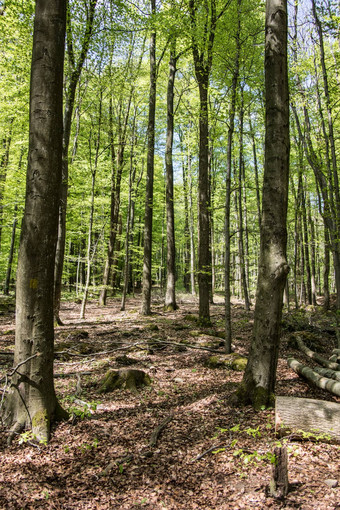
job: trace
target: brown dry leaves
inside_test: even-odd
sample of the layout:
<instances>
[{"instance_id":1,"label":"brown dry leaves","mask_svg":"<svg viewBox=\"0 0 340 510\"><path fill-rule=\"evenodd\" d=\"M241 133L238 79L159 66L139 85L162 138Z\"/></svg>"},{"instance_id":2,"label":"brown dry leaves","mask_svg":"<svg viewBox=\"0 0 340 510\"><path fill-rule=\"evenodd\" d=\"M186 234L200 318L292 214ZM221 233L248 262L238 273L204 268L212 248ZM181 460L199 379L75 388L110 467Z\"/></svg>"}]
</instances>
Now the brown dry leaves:
<instances>
[{"instance_id":1,"label":"brown dry leaves","mask_svg":"<svg viewBox=\"0 0 340 510\"><path fill-rule=\"evenodd\" d=\"M87 320L79 321L79 305L65 303L62 315L65 326L56 329L56 348L67 353L56 357L55 373L74 375L56 378L56 389L65 407L76 406L71 401L77 386L77 374L80 375L81 391L77 398L88 403L101 402L84 417L57 426L48 445L37 448L16 442L6 449L6 430L1 430L0 508L9 509L150 509L154 510L286 508L291 509L339 509L340 487L331 488L324 482L328 479L340 479L340 446L314 443L288 443L290 492L285 502L276 501L268 496L267 488L271 471L268 455L274 449L273 411L254 412L251 408L237 409L227 404L243 373L205 367L208 352L168 345L163 351L153 347L157 339L177 343L202 345L202 339L190 335L191 330L199 330L198 325L184 316L196 313L197 305L186 296L175 313L163 313L161 303L154 303L154 314L149 318L140 317L138 300L129 300L127 312L119 312L119 300L112 300L106 308L99 309L95 303L89 306ZM99 396L97 383L109 368L119 368L114 359L123 353L137 361L133 367L146 371L153 380L152 386L133 394L126 390ZM333 399L319 391L311 389L288 369L285 362L287 343L284 338L279 364L277 394ZM252 323L252 313L246 313L240 304L233 304L234 346L237 352L247 355ZM14 341L12 316L2 316L0 350L10 349ZM223 307L219 303L211 308L215 330L223 329ZM172 416L162 430L154 448L149 443L153 432L168 416ZM2 375L11 363L7 356L0 361ZM212 328L205 332L211 341Z\"/></svg>"}]
</instances>

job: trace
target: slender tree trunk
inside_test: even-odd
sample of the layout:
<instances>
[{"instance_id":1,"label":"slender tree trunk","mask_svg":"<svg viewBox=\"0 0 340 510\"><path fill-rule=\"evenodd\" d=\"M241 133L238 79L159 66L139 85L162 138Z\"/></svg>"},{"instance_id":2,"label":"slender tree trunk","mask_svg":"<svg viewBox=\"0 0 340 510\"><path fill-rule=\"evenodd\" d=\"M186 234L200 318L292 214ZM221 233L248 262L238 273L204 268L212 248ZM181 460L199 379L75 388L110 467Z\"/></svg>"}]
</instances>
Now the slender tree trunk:
<instances>
[{"instance_id":1,"label":"slender tree trunk","mask_svg":"<svg viewBox=\"0 0 340 510\"><path fill-rule=\"evenodd\" d=\"M227 354L231 353L232 332L231 319L231 291L230 287L231 271L231 246L230 223L231 189L232 157L233 133L234 133L236 100L238 79L239 79L240 41L241 22L240 18L241 0L238 0L238 21L236 37L236 49L235 62L231 90L231 97L229 113L229 125L227 141L226 185L225 219L224 223L225 249L224 279L225 291L225 350Z\"/></svg>"},{"instance_id":2,"label":"slender tree trunk","mask_svg":"<svg viewBox=\"0 0 340 510\"><path fill-rule=\"evenodd\" d=\"M90 282L92 259L95 253L94 249L91 257L92 243L92 236L94 216L95 185L96 177L98 166L99 152L101 135L102 113L102 90L100 90L99 107L98 118L97 137L95 141L95 158L93 168L91 161L91 153L92 149L91 144L91 133L89 140L90 168L91 166L91 203L88 234L87 253L86 263L87 261L86 279L80 314L80 318L84 320Z\"/></svg>"},{"instance_id":3,"label":"slender tree trunk","mask_svg":"<svg viewBox=\"0 0 340 510\"><path fill-rule=\"evenodd\" d=\"M209 187L208 164L209 142L208 99L209 76L204 76L200 75L199 89L200 99L199 134L199 171L198 194L198 202L199 206L198 213L199 240L198 253L198 271L199 303L199 316L201 321L206 322L210 322L209 297L211 272L209 238L210 227L209 222Z\"/></svg>"},{"instance_id":4,"label":"slender tree trunk","mask_svg":"<svg viewBox=\"0 0 340 510\"><path fill-rule=\"evenodd\" d=\"M303 166L299 177L300 182L301 200L302 224L303 224L302 241L304 252L304 257L306 273L306 294L307 302L310 306L312 303L312 296L311 273L310 259L309 248L309 239L307 223L307 216L306 203L305 192L303 184L302 178Z\"/></svg>"},{"instance_id":5,"label":"slender tree trunk","mask_svg":"<svg viewBox=\"0 0 340 510\"><path fill-rule=\"evenodd\" d=\"M323 282L324 304L323 306L325 310L329 310L330 306L330 296L329 285L330 263L330 257L329 238L329 234L326 225L324 225L324 259Z\"/></svg>"},{"instance_id":6,"label":"slender tree trunk","mask_svg":"<svg viewBox=\"0 0 340 510\"><path fill-rule=\"evenodd\" d=\"M184 280L183 280L185 291L189 293L190 287L190 240L189 217L188 192L188 183L186 166L183 160L182 167L183 182L184 204L185 217L184 232Z\"/></svg>"},{"instance_id":7,"label":"slender tree trunk","mask_svg":"<svg viewBox=\"0 0 340 510\"><path fill-rule=\"evenodd\" d=\"M174 87L176 68L175 43L173 43L170 51L169 74L167 94L167 127L166 150L165 160L166 168L166 219L167 241L167 277L166 284L165 307L166 311L174 311L177 307L175 289L176 278L175 269L175 255L176 257L175 240L174 207L173 172L172 150L173 146L174 118Z\"/></svg>"},{"instance_id":8,"label":"slender tree trunk","mask_svg":"<svg viewBox=\"0 0 340 510\"><path fill-rule=\"evenodd\" d=\"M65 98L64 116L63 125L63 139L62 156L63 160L62 177L60 192L59 216L58 225L58 235L55 262L54 283L54 311L56 322L62 324L59 316L61 296L63 267L64 259L66 235L66 216L68 192L68 183L69 167L68 155L72 120L76 90L88 51L92 32L95 11L97 0L90 0L84 37L82 47L76 63L73 49L72 32L69 5L67 9L67 46L69 61L72 71L70 76Z\"/></svg>"},{"instance_id":9,"label":"slender tree trunk","mask_svg":"<svg viewBox=\"0 0 340 510\"><path fill-rule=\"evenodd\" d=\"M286 250L287 234L286 225L288 194L289 156L289 105L287 59L287 0L267 0L266 5L265 83L266 101L266 125L265 158L263 192L259 268L253 335L248 361L242 382L238 392L238 400L243 403L251 403L257 409L272 404L275 385L282 311L283 293L289 268L286 259Z\"/></svg>"},{"instance_id":10,"label":"slender tree trunk","mask_svg":"<svg viewBox=\"0 0 340 510\"><path fill-rule=\"evenodd\" d=\"M243 209L243 138L243 121L244 117L243 106L243 89L241 95L240 122L239 158L238 173L238 196L237 194L238 204L239 236L239 252L240 266L241 282L245 304L245 308L248 312L250 309L250 303L249 298L246 271L245 251L244 246L244 232Z\"/></svg>"},{"instance_id":11,"label":"slender tree trunk","mask_svg":"<svg viewBox=\"0 0 340 510\"><path fill-rule=\"evenodd\" d=\"M198 212L199 241L198 252L198 270L199 302L199 317L202 322L206 323L210 322L209 295L211 275L211 262L209 240L210 227L209 222L209 133L208 98L209 82L212 63L214 41L217 21L224 11L217 16L215 0L203 5L205 10L203 20L199 19L202 13L198 8L198 4L196 0L189 0L189 9L192 34L192 48L196 79L198 84L200 101L199 122L199 147ZM203 37L203 41L198 36L198 27L203 21L203 30L199 32Z\"/></svg>"},{"instance_id":12,"label":"slender tree trunk","mask_svg":"<svg viewBox=\"0 0 340 510\"><path fill-rule=\"evenodd\" d=\"M307 204L308 218L308 222L310 230L311 252L311 285L312 305L317 305L316 295L317 291L316 290L316 252L315 248L316 244L315 237L315 233L314 218L312 217L311 206L310 198L308 196Z\"/></svg>"},{"instance_id":13,"label":"slender tree trunk","mask_svg":"<svg viewBox=\"0 0 340 510\"><path fill-rule=\"evenodd\" d=\"M256 195L257 211L258 215L258 219L259 229L261 228L261 203L260 194L259 177L258 168L257 155L255 138L255 134L252 127L251 119L249 120L250 124L250 127L252 143L253 156L254 168L255 177Z\"/></svg>"},{"instance_id":14,"label":"slender tree trunk","mask_svg":"<svg viewBox=\"0 0 340 510\"><path fill-rule=\"evenodd\" d=\"M188 146L188 183L189 205L189 220L190 242L190 278L191 292L192 296L196 296L195 281L195 273L196 263L195 250L194 214L193 208L192 189L192 179L191 160L191 156L190 149Z\"/></svg>"},{"instance_id":15,"label":"slender tree trunk","mask_svg":"<svg viewBox=\"0 0 340 510\"><path fill-rule=\"evenodd\" d=\"M154 170L154 155L155 133L156 90L157 71L156 58L156 32L152 31L150 39L150 81L148 126L147 135L148 139L147 154L146 196L145 201L144 241L143 283L141 313L143 315L151 315L151 298L152 276L152 234L153 212L153 192ZM151 0L151 7L152 15L156 14L156 0Z\"/></svg>"},{"instance_id":16,"label":"slender tree trunk","mask_svg":"<svg viewBox=\"0 0 340 510\"><path fill-rule=\"evenodd\" d=\"M11 241L9 254L8 261L6 277L4 289L4 293L5 295L9 295L10 282L11 276L14 251L16 233L17 221L17 205L15 205L14 212L14 217L12 229Z\"/></svg>"},{"instance_id":17,"label":"slender tree trunk","mask_svg":"<svg viewBox=\"0 0 340 510\"><path fill-rule=\"evenodd\" d=\"M62 171L62 103L64 48L66 9L66 0L36 0L31 71L29 153L26 186L26 201L21 233L17 275L16 332L13 375L5 406L4 423L11 428L13 434L25 427L30 428L38 441L48 441L51 424L56 420L67 416L58 403L55 392L53 375L54 342L53 305L53 285L54 261L57 238L58 202Z\"/></svg>"},{"instance_id":18,"label":"slender tree trunk","mask_svg":"<svg viewBox=\"0 0 340 510\"><path fill-rule=\"evenodd\" d=\"M12 118L9 124L9 132L7 136L3 140L3 147L4 151L0 161L0 250L1 248L2 233L3 221L3 200L8 167L9 159L10 148L12 136L12 127L14 119Z\"/></svg>"}]
</instances>

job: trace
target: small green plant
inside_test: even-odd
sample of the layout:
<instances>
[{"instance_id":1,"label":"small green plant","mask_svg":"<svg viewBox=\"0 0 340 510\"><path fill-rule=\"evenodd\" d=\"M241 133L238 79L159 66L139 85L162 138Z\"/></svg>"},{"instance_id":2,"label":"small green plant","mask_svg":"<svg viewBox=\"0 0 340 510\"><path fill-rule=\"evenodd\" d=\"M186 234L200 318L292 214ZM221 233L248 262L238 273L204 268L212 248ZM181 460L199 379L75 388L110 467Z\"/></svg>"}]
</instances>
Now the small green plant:
<instances>
[{"instance_id":1,"label":"small green plant","mask_svg":"<svg viewBox=\"0 0 340 510\"><path fill-rule=\"evenodd\" d=\"M30 430L20 433L18 442L20 445L28 443L38 443L42 445L46 445L47 444L47 440L46 439L42 439L38 441L36 435Z\"/></svg>"},{"instance_id":2,"label":"small green plant","mask_svg":"<svg viewBox=\"0 0 340 510\"><path fill-rule=\"evenodd\" d=\"M97 408L100 402L96 401L86 402L79 401L75 396L68 396L63 399L64 402L71 403L71 406L67 409L73 416L81 420L83 420L90 417Z\"/></svg>"},{"instance_id":3,"label":"small green plant","mask_svg":"<svg viewBox=\"0 0 340 510\"><path fill-rule=\"evenodd\" d=\"M98 438L95 438L92 443L86 443L86 442L79 446L80 449L83 454L85 451L89 451L97 448L99 443Z\"/></svg>"},{"instance_id":4,"label":"small green plant","mask_svg":"<svg viewBox=\"0 0 340 510\"><path fill-rule=\"evenodd\" d=\"M49 492L46 490L44 490L43 493L44 498L47 500L49 499Z\"/></svg>"}]
</instances>

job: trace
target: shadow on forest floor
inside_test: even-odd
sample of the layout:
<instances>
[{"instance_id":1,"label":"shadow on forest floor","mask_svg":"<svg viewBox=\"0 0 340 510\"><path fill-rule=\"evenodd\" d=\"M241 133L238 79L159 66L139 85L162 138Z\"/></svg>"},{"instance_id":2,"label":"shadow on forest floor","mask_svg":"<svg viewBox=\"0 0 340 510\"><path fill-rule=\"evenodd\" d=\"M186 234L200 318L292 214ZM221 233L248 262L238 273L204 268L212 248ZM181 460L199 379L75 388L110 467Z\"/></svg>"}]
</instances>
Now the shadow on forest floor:
<instances>
[{"instance_id":1,"label":"shadow on forest floor","mask_svg":"<svg viewBox=\"0 0 340 510\"><path fill-rule=\"evenodd\" d=\"M197 324L197 301L184 294L179 300L180 308L174 313L164 313L159 297L153 304L153 313L149 318L139 315L139 299L128 299L126 312L120 312L120 299L112 299L105 308L89 302L85 321L79 319L80 305L67 302L60 313L64 325L56 328L55 386L62 404L74 417L54 428L51 441L47 446L30 444L22 434L10 448L6 447L6 430L1 430L0 508L91 509L200 509L257 509L276 508L331 509L339 508L340 494L339 486L332 488L326 483L330 479L340 481L340 446L320 443L288 441L290 491L284 503L267 496L271 471L270 457L276 444L273 409L256 413L251 407L236 408L229 405L230 398L242 378L242 372L223 367L209 368L207 361L212 353L201 348L207 346L223 353L220 336L223 329L223 314L222 297L217 297L217 304L212 305L212 326L204 329ZM320 307L285 314L278 369L277 394L340 401L329 394L310 387L288 368L286 358L291 355L302 360L291 339L292 331L303 330L312 332L321 349L328 355L334 346L334 327L331 314L323 314ZM99 393L99 384L109 369L121 369L125 359L133 360L130 368L146 371L152 381L151 385L132 393L124 388L105 394ZM242 303L235 301L232 306L234 351L247 356L251 336L253 312L245 312ZM3 310L0 319L1 377L11 368L14 343L14 312Z\"/></svg>"}]
</instances>

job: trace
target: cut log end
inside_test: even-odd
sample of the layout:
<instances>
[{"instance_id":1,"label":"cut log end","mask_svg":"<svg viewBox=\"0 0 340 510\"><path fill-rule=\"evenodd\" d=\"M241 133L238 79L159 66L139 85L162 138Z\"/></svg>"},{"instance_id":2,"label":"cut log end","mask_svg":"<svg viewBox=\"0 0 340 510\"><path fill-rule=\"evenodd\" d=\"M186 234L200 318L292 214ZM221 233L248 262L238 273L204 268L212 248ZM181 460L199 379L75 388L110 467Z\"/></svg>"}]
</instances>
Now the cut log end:
<instances>
[{"instance_id":1,"label":"cut log end","mask_svg":"<svg viewBox=\"0 0 340 510\"><path fill-rule=\"evenodd\" d=\"M293 435L302 439L319 440L317 441L340 443L340 404L321 400L309 399L290 397L281 397L276 397L275 414L275 428L277 435L281 437L289 435Z\"/></svg>"}]
</instances>

